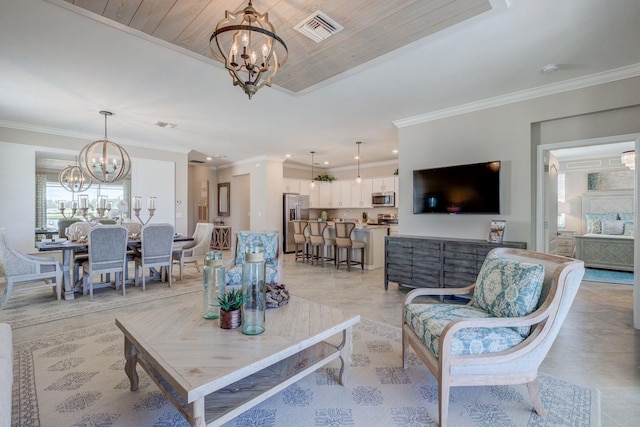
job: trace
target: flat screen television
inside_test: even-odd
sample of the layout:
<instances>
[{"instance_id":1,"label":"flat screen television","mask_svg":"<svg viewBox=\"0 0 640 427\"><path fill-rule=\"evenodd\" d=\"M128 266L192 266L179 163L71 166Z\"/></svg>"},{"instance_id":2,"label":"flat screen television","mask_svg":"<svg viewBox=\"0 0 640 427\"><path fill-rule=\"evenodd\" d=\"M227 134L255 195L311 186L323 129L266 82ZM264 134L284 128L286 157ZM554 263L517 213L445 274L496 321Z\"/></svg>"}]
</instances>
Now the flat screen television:
<instances>
[{"instance_id":1,"label":"flat screen television","mask_svg":"<svg viewBox=\"0 0 640 427\"><path fill-rule=\"evenodd\" d=\"M500 175L501 161L496 161L483 163L469 164L413 171L413 214L432 213L465 214L500 214Z\"/></svg>"}]
</instances>

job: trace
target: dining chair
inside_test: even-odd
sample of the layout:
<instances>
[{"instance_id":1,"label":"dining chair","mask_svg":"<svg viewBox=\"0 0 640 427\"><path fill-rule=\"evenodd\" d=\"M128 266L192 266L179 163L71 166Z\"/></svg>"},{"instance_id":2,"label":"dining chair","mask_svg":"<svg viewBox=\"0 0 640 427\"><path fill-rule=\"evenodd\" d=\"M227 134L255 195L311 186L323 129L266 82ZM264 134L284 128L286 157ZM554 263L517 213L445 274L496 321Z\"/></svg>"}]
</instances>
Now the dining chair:
<instances>
[{"instance_id":1,"label":"dining chair","mask_svg":"<svg viewBox=\"0 0 640 427\"><path fill-rule=\"evenodd\" d=\"M116 273L115 282L116 290L121 284L123 296L126 295L125 284L125 271L127 267L126 257L128 238L128 233L126 227L115 225L104 225L90 228L88 235L88 261L84 262L82 266L83 270L83 277L82 281L83 295L87 295L87 289L92 300L93 296L93 276L97 274Z\"/></svg>"},{"instance_id":2,"label":"dining chair","mask_svg":"<svg viewBox=\"0 0 640 427\"><path fill-rule=\"evenodd\" d=\"M73 223L68 227L70 230L70 236L66 237L71 240L82 240L87 239L89 229L93 226L90 222L83 221ZM73 275L75 283L80 282L82 278L79 273L80 267L82 264L88 260L88 250L86 249L73 250Z\"/></svg>"},{"instance_id":3,"label":"dining chair","mask_svg":"<svg viewBox=\"0 0 640 427\"><path fill-rule=\"evenodd\" d=\"M214 224L210 223L197 223L196 226L193 237L194 240L179 248L174 248L172 256L173 262L178 263L179 265L179 279L181 281L184 265L188 263L193 263L195 266L197 271L200 272L199 266L199 262L204 262L204 258L206 254L210 249L212 235Z\"/></svg>"},{"instance_id":4,"label":"dining chair","mask_svg":"<svg viewBox=\"0 0 640 427\"><path fill-rule=\"evenodd\" d=\"M146 280L145 275L145 269L159 268L161 282L165 280L165 273L168 277L169 287L171 287L172 281L172 261L174 229L173 225L169 224L148 224L141 229L141 247L139 255L134 258L135 268L135 286L139 285L138 271L141 270L141 279L143 292L146 290L145 285Z\"/></svg>"},{"instance_id":5,"label":"dining chair","mask_svg":"<svg viewBox=\"0 0 640 427\"><path fill-rule=\"evenodd\" d=\"M352 265L360 265L363 271L364 269L365 253L365 242L354 240L351 237L352 233L355 228L355 223L351 222L336 222L335 227L336 237L335 241L336 249L335 249L336 265L338 270L341 264L346 264L348 272L350 270ZM352 260L352 253L353 249L360 249L360 261L356 261ZM346 251L346 260L341 261L340 258L342 248Z\"/></svg>"},{"instance_id":6,"label":"dining chair","mask_svg":"<svg viewBox=\"0 0 640 427\"><path fill-rule=\"evenodd\" d=\"M312 266L314 261L323 264L327 261L335 261L335 253L333 258L328 256L328 251L335 246L335 240L327 236L326 234L328 223L324 221L310 221L309 224L310 231L309 238L309 242L311 251L310 258Z\"/></svg>"},{"instance_id":7,"label":"dining chair","mask_svg":"<svg viewBox=\"0 0 640 427\"><path fill-rule=\"evenodd\" d=\"M293 233L295 248L295 255L294 260L297 262L300 258L304 261L309 258L309 245L310 241L309 236L304 233L308 232L308 221L302 220L294 220L293 223ZM301 245L302 249L299 249Z\"/></svg>"},{"instance_id":8,"label":"dining chair","mask_svg":"<svg viewBox=\"0 0 640 427\"><path fill-rule=\"evenodd\" d=\"M14 292L19 292L48 287L54 287L58 300L61 300L62 278L62 266L51 257L40 257L28 255L18 251L11 246L7 240L4 228L0 229L0 258L6 279L5 289L0 304L0 309L4 308L10 296ZM44 281L44 284L25 286L21 286L40 282Z\"/></svg>"}]
</instances>

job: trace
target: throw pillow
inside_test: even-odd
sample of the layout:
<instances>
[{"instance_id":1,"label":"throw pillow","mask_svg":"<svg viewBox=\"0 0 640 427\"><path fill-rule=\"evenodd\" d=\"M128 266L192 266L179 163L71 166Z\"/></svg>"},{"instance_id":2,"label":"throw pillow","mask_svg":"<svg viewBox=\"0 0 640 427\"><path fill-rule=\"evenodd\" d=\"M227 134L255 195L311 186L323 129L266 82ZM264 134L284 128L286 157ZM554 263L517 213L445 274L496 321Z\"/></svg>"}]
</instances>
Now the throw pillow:
<instances>
[{"instance_id":1,"label":"throw pillow","mask_svg":"<svg viewBox=\"0 0 640 427\"><path fill-rule=\"evenodd\" d=\"M625 223L624 226L624 235L626 236L635 237L635 224L631 223Z\"/></svg>"},{"instance_id":2,"label":"throw pillow","mask_svg":"<svg viewBox=\"0 0 640 427\"><path fill-rule=\"evenodd\" d=\"M624 231L624 222L620 220L613 221L609 220L604 220L606 221L602 221L602 234L611 235L622 235Z\"/></svg>"},{"instance_id":3,"label":"throw pillow","mask_svg":"<svg viewBox=\"0 0 640 427\"><path fill-rule=\"evenodd\" d=\"M484 310L496 317L521 317L530 314L537 308L544 278L544 267L539 264L535 264L509 259L497 257L488 257L483 264L477 278L476 285L472 299L475 306ZM514 328L521 336L528 336L530 327Z\"/></svg>"},{"instance_id":4,"label":"throw pillow","mask_svg":"<svg viewBox=\"0 0 640 427\"><path fill-rule=\"evenodd\" d=\"M630 212L632 213L618 213L618 219L624 221L625 223L629 223L629 222L633 223L635 219L635 217L634 213Z\"/></svg>"},{"instance_id":5,"label":"throw pillow","mask_svg":"<svg viewBox=\"0 0 640 427\"><path fill-rule=\"evenodd\" d=\"M602 232L602 220L598 218L588 218L587 221L587 231L586 229L587 234L601 234Z\"/></svg>"}]
</instances>

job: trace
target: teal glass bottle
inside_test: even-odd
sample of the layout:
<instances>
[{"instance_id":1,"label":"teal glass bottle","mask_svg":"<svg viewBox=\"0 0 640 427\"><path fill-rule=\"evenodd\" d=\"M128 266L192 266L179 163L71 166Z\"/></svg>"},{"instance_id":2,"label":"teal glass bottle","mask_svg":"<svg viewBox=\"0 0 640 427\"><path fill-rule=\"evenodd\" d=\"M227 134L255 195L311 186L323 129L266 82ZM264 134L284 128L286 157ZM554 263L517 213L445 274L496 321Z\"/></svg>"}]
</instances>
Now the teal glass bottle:
<instances>
[{"instance_id":1,"label":"teal glass bottle","mask_svg":"<svg viewBox=\"0 0 640 427\"><path fill-rule=\"evenodd\" d=\"M209 251L205 257L205 264L203 270L203 317L206 319L216 319L220 317L220 308L217 299L225 290L225 270L222 261L222 253L219 251Z\"/></svg>"},{"instance_id":2,"label":"teal glass bottle","mask_svg":"<svg viewBox=\"0 0 640 427\"><path fill-rule=\"evenodd\" d=\"M263 333L265 329L266 301L265 275L266 271L266 264L264 258L264 251L262 243L258 242L252 242L247 248L242 269L242 290L244 297L244 302L242 308L242 333L248 335L257 335Z\"/></svg>"}]
</instances>

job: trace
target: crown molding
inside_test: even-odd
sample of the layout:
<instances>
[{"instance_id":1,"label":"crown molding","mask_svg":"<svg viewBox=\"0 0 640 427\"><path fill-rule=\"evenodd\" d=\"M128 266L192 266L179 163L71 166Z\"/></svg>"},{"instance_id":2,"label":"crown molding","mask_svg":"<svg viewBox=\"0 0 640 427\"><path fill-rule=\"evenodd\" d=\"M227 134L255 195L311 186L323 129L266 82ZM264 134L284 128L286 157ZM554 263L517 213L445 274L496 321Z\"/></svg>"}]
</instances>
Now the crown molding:
<instances>
[{"instance_id":1,"label":"crown molding","mask_svg":"<svg viewBox=\"0 0 640 427\"><path fill-rule=\"evenodd\" d=\"M100 134L92 134L45 126L4 120L0 119L0 127L31 132L60 136L79 139L87 141L94 141L104 138L104 135ZM152 144L137 141L118 138L117 143L133 147L180 153L183 154L187 153L191 150L184 150L176 149L170 150L164 149L160 150Z\"/></svg>"},{"instance_id":2,"label":"crown molding","mask_svg":"<svg viewBox=\"0 0 640 427\"><path fill-rule=\"evenodd\" d=\"M640 76L640 63L587 76L525 90L449 108L444 109L397 120L392 122L397 128L401 128L418 124L432 121L509 104L570 91Z\"/></svg>"}]
</instances>

